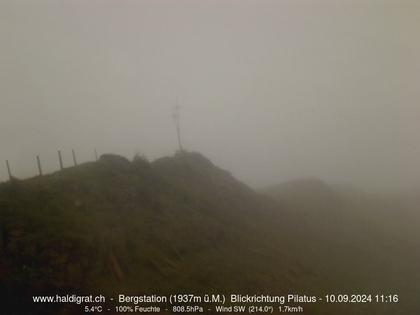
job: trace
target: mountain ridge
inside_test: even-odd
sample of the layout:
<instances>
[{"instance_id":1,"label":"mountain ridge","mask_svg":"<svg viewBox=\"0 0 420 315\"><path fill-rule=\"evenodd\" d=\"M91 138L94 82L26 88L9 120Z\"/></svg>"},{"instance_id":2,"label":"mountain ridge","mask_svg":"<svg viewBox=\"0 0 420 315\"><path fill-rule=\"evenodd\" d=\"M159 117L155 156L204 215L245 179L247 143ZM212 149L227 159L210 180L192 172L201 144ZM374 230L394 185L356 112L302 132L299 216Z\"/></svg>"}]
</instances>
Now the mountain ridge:
<instances>
[{"instance_id":1,"label":"mountain ridge","mask_svg":"<svg viewBox=\"0 0 420 315\"><path fill-rule=\"evenodd\" d=\"M33 305L30 296L52 293L98 293L113 297L117 292L136 295L150 292L162 294L179 293L248 293L287 294L294 292L305 294L321 294L345 289L350 292L359 288L370 290L378 287L385 291L400 289L414 299L417 280L411 276L416 269L415 256L410 256L413 246L400 227L395 228L391 219L387 224L393 238L380 230L384 227L367 211L374 203L360 204L362 216L355 218L346 202L340 210L322 207L336 204L326 183L315 181L293 184L293 192L277 198L256 192L236 179L228 172L219 168L201 154L182 151L171 157L166 157L150 162L138 156L132 161L113 154L105 154L96 162L86 163L54 173L25 180L15 180L0 184L0 295L5 297L5 310L14 310L13 314L79 314L81 310L63 305ZM358 314L342 305L314 305L306 309L313 314ZM407 314L416 307L415 302L393 306L376 306L371 310L385 314ZM388 270L402 266L405 272L388 274ZM316 197L310 203L305 198L312 194ZM321 194L321 208L318 203L317 191ZM303 198L305 203L288 202ZM18 304L22 312L15 313ZM396 259L403 255L407 261Z\"/></svg>"}]
</instances>

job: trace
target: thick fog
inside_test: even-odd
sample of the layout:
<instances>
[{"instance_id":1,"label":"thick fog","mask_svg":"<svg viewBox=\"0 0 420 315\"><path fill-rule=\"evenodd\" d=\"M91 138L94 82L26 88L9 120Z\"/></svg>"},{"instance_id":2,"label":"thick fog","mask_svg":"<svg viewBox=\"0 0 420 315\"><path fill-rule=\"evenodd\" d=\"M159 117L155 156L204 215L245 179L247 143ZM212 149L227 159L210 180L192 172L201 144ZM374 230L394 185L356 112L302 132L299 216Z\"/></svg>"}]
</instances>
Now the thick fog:
<instances>
[{"instance_id":1,"label":"thick fog","mask_svg":"<svg viewBox=\"0 0 420 315\"><path fill-rule=\"evenodd\" d=\"M402 1L169 1L74 1L30 1L0 0L0 180L8 179L4 160L9 160L14 175L23 178L37 174L35 155L40 155L45 172L58 169L57 149L62 150L65 165L71 165L71 148L75 149L80 162L94 160L94 148L100 153L111 152L131 157L137 152L151 159L174 153L177 148L175 128L171 113L177 101L181 107L181 127L183 146L188 150L200 152L254 188L301 177L317 177L332 182L343 182L369 190L382 191L410 189L420 184L420 5Z\"/></svg>"}]
</instances>

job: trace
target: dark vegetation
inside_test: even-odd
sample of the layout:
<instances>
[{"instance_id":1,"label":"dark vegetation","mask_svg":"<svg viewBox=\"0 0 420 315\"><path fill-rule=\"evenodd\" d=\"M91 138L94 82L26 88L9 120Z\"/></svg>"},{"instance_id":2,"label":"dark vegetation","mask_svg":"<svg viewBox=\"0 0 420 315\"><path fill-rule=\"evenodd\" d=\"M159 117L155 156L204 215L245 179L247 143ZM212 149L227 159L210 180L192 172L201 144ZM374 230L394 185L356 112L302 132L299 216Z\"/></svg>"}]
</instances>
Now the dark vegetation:
<instances>
[{"instance_id":1,"label":"dark vegetation","mask_svg":"<svg viewBox=\"0 0 420 315\"><path fill-rule=\"evenodd\" d=\"M61 305L49 306L32 304L31 295L67 293L91 294L98 293L113 296L118 293L134 294L209 293L286 294L291 293L307 294L350 293L400 294L401 302L397 305L360 305L306 306L305 313L314 314L415 314L420 311L419 290L419 240L414 217L404 202L362 195L349 197L316 180L306 180L269 188L263 194L255 192L199 154L182 152L151 162L138 156L132 161L113 155L104 155L98 162L88 163L52 174L22 181L14 180L0 185L0 294L6 314L78 314L78 310Z\"/></svg>"}]
</instances>

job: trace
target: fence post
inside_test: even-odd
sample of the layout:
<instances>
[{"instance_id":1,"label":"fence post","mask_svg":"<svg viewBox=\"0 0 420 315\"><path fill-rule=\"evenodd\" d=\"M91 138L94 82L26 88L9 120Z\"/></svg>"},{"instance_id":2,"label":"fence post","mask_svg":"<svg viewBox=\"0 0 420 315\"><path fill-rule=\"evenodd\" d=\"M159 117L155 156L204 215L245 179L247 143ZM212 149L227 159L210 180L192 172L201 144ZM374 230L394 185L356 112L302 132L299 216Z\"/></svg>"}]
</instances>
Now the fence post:
<instances>
[{"instance_id":1,"label":"fence post","mask_svg":"<svg viewBox=\"0 0 420 315\"><path fill-rule=\"evenodd\" d=\"M41 163L39 155L36 156L39 173L39 176L42 176L43 175Z\"/></svg>"},{"instance_id":2,"label":"fence post","mask_svg":"<svg viewBox=\"0 0 420 315\"><path fill-rule=\"evenodd\" d=\"M74 165L75 166L77 166L77 161L75 152L72 148L72 154Z\"/></svg>"},{"instance_id":3,"label":"fence post","mask_svg":"<svg viewBox=\"0 0 420 315\"><path fill-rule=\"evenodd\" d=\"M12 176L10 167L9 162L10 161L6 160L6 164L9 177L9 180L12 180Z\"/></svg>"},{"instance_id":4,"label":"fence post","mask_svg":"<svg viewBox=\"0 0 420 315\"><path fill-rule=\"evenodd\" d=\"M60 167L60 170L63 170L63 162L61 152L62 151L58 150L58 154Z\"/></svg>"}]
</instances>

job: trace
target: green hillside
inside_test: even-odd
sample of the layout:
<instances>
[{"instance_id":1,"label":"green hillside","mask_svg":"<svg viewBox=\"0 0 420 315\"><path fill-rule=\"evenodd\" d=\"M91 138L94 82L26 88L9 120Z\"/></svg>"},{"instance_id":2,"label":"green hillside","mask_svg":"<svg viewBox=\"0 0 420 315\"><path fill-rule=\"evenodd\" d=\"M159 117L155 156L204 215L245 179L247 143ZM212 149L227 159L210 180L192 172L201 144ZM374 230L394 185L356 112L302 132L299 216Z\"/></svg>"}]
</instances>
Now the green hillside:
<instances>
[{"instance_id":1,"label":"green hillside","mask_svg":"<svg viewBox=\"0 0 420 315\"><path fill-rule=\"evenodd\" d=\"M131 161L117 155L103 155L98 162L88 163L49 175L25 180L14 180L0 185L0 296L4 297L3 308L10 314L79 314L80 310L63 305L32 304L31 295L79 293L83 294L100 293L111 297L116 294L225 293L273 294L306 293L323 294L352 289L361 294L365 290L389 290L391 294L400 289L411 299L414 288L413 279L407 279L407 272L413 272L412 257L405 247L398 247L407 257L402 264L393 257L395 244L376 239L380 234L373 232L349 238L350 233L361 233L356 221L341 214L314 220L304 214L312 208L308 204L304 211L290 202L256 193L198 153L180 153L151 162L138 158ZM341 314L366 314L366 308L319 306L307 306L312 314L337 314L337 307ZM411 301L397 307L380 305L373 308L381 314L407 314L418 305ZM410 270L398 273L398 265ZM293 199L300 195L295 191Z\"/></svg>"},{"instance_id":2,"label":"green hillside","mask_svg":"<svg viewBox=\"0 0 420 315\"><path fill-rule=\"evenodd\" d=\"M256 236L252 220L262 212L262 198L224 171L220 170L199 154L189 153L180 153L173 157L160 159L152 163L139 158L132 162L118 156L105 155L97 163L88 163L47 176L5 183L0 186L1 262L0 267L2 295L10 297L4 301L28 304L29 309L33 307L27 295L37 292L100 292L112 295L118 292L137 294L141 292L169 293L178 291L197 292L265 289L278 289L275 280L287 278L287 269L274 273L282 251L271 244L265 235Z\"/></svg>"},{"instance_id":3,"label":"green hillside","mask_svg":"<svg viewBox=\"0 0 420 315\"><path fill-rule=\"evenodd\" d=\"M314 179L302 179L265 188L262 193L270 196L292 212L279 210L283 213L289 213L288 217L283 216L286 222L298 221L303 228L300 239L286 244L295 259L306 261L321 279L317 284L319 290L334 292L356 293L376 292L380 294L399 294L400 302L396 304L384 304L371 307L362 305L350 306L332 311L333 314L401 314L417 314L420 310L420 301L417 296L420 291L420 229L420 204L404 196L378 195L365 193L349 187L331 186L320 180Z\"/></svg>"}]
</instances>

